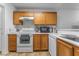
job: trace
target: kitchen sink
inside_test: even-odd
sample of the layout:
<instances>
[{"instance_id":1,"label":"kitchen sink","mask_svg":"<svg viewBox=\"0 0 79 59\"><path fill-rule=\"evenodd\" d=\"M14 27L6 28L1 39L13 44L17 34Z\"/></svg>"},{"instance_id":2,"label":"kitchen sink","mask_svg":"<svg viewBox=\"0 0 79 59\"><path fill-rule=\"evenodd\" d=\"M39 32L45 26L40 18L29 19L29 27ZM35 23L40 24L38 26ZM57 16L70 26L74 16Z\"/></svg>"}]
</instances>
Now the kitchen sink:
<instances>
[{"instance_id":1,"label":"kitchen sink","mask_svg":"<svg viewBox=\"0 0 79 59\"><path fill-rule=\"evenodd\" d=\"M60 37L68 39L74 41L79 42L79 37L78 37L75 35L65 34L61 34L61 36Z\"/></svg>"}]
</instances>

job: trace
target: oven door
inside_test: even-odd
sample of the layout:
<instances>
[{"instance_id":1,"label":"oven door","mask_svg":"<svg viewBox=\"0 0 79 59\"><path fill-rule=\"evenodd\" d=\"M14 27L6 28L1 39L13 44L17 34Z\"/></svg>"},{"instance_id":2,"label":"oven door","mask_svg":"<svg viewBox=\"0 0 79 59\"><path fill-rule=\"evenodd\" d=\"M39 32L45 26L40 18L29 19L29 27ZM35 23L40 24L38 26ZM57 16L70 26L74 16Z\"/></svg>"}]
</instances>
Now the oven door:
<instances>
[{"instance_id":1,"label":"oven door","mask_svg":"<svg viewBox=\"0 0 79 59\"><path fill-rule=\"evenodd\" d=\"M33 37L32 35L28 34L22 34L18 37L17 41L17 45L20 46L28 46L32 45Z\"/></svg>"}]
</instances>

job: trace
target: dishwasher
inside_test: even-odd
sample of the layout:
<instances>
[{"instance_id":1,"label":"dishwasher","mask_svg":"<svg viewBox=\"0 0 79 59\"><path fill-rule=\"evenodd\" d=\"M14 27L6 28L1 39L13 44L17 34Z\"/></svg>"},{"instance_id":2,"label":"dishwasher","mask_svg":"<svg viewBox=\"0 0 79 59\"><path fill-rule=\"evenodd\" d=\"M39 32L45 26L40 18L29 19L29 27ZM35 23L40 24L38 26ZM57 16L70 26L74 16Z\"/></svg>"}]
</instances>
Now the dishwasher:
<instances>
[{"instance_id":1,"label":"dishwasher","mask_svg":"<svg viewBox=\"0 0 79 59\"><path fill-rule=\"evenodd\" d=\"M49 51L51 56L56 56L56 37L55 36L50 34L49 37Z\"/></svg>"}]
</instances>

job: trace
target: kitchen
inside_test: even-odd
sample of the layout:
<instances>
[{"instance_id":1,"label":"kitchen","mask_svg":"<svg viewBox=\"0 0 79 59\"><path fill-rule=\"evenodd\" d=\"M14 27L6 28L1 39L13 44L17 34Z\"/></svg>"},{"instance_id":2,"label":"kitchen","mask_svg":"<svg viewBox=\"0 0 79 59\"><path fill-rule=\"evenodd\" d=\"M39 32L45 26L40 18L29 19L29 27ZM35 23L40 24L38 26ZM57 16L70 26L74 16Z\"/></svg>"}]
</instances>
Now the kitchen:
<instances>
[{"instance_id":1,"label":"kitchen","mask_svg":"<svg viewBox=\"0 0 79 59\"><path fill-rule=\"evenodd\" d=\"M5 36L3 40L0 42L2 42L1 46L2 46L1 50L3 56L4 55L11 56L9 55L20 56L18 55L23 56L21 55L26 56L79 56L79 45L78 41L79 37L79 23L78 25L79 19L78 20L79 11L79 7L78 9L79 4L73 3L71 4L70 2L69 4L67 3L37 3L35 4L31 3L27 4L29 3L8 3L6 4L1 4L5 9L5 25L2 27L5 27L4 32L5 30L4 36Z\"/></svg>"}]
</instances>

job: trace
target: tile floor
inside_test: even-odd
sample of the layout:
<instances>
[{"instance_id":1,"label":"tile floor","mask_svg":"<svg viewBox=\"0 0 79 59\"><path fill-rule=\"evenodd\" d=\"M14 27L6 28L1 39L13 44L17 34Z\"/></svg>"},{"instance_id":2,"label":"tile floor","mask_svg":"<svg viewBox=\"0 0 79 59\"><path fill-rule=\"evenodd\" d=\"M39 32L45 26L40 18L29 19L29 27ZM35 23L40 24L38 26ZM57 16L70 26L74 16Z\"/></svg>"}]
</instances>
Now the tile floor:
<instances>
[{"instance_id":1,"label":"tile floor","mask_svg":"<svg viewBox=\"0 0 79 59\"><path fill-rule=\"evenodd\" d=\"M47 51L40 51L42 52L38 52L26 53L22 53L18 52L20 53L12 52L8 52L10 53L5 56L50 56L50 53Z\"/></svg>"}]
</instances>

